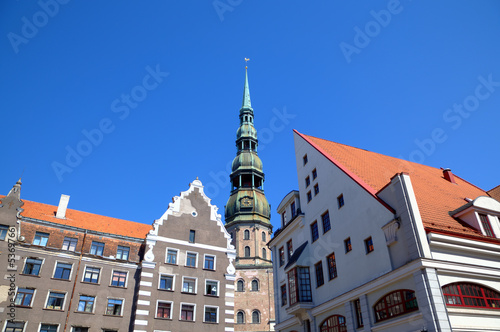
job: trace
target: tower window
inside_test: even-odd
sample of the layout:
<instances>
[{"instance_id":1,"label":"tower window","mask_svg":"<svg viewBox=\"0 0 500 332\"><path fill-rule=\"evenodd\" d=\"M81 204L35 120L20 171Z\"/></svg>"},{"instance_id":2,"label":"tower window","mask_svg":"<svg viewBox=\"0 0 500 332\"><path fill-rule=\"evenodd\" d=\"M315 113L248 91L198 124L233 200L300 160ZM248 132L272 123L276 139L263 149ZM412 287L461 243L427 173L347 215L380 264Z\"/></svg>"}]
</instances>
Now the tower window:
<instances>
[{"instance_id":1,"label":"tower window","mask_svg":"<svg viewBox=\"0 0 500 332\"><path fill-rule=\"evenodd\" d=\"M250 247L248 246L247 245L244 249L245 258L246 257L250 257Z\"/></svg>"},{"instance_id":2,"label":"tower window","mask_svg":"<svg viewBox=\"0 0 500 332\"><path fill-rule=\"evenodd\" d=\"M263 259L267 259L266 255L267 253L266 254L266 249L264 248L262 248L262 257Z\"/></svg>"},{"instance_id":3,"label":"tower window","mask_svg":"<svg viewBox=\"0 0 500 332\"><path fill-rule=\"evenodd\" d=\"M249 240L250 238L250 234L249 230L245 230L244 233L244 240Z\"/></svg>"},{"instance_id":4,"label":"tower window","mask_svg":"<svg viewBox=\"0 0 500 332\"><path fill-rule=\"evenodd\" d=\"M303 157L303 163L304 167L308 162L308 158L306 153Z\"/></svg>"},{"instance_id":5,"label":"tower window","mask_svg":"<svg viewBox=\"0 0 500 332\"><path fill-rule=\"evenodd\" d=\"M259 284L258 280L254 279L255 280L252 280L251 286L252 291L259 291Z\"/></svg>"},{"instance_id":6,"label":"tower window","mask_svg":"<svg viewBox=\"0 0 500 332\"><path fill-rule=\"evenodd\" d=\"M237 291L240 292L244 292L244 281L240 279L240 280L237 281Z\"/></svg>"},{"instance_id":7,"label":"tower window","mask_svg":"<svg viewBox=\"0 0 500 332\"><path fill-rule=\"evenodd\" d=\"M266 239L266 234L263 230L262 235L262 241L264 241L265 243Z\"/></svg>"}]
</instances>

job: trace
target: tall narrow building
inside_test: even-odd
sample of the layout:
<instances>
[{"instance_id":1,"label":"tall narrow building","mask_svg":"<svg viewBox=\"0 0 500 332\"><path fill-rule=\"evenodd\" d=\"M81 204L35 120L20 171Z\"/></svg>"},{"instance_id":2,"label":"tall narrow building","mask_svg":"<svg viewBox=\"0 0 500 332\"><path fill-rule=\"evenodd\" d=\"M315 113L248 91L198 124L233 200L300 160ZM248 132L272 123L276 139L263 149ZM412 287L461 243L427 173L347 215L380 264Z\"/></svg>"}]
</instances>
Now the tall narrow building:
<instances>
[{"instance_id":1,"label":"tall narrow building","mask_svg":"<svg viewBox=\"0 0 500 332\"><path fill-rule=\"evenodd\" d=\"M246 67L243 101L239 116L240 122L236 140L237 154L232 164L232 171L230 175L231 187L231 193L225 209L226 229L231 234L233 243L236 249L236 255L235 308L235 331L274 331L274 304L273 277L271 255L267 243L270 239L272 234L272 226L270 222L270 207L264 193L264 175L262 162L258 156L257 151L258 143L257 132L253 124L254 120L254 113L251 105L248 81L248 74Z\"/></svg>"}]
</instances>

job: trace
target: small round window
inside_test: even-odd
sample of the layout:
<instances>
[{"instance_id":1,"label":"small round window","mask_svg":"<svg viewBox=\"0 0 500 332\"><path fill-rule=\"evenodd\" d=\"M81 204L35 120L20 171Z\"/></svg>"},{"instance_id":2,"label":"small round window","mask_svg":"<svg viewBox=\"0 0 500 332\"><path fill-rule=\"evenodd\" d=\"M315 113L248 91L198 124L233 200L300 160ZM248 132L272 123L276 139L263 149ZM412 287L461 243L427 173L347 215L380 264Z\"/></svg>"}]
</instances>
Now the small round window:
<instances>
[{"instance_id":1,"label":"small round window","mask_svg":"<svg viewBox=\"0 0 500 332\"><path fill-rule=\"evenodd\" d=\"M197 215L198 215L196 211L194 211L191 213L193 217L197 217Z\"/></svg>"}]
</instances>

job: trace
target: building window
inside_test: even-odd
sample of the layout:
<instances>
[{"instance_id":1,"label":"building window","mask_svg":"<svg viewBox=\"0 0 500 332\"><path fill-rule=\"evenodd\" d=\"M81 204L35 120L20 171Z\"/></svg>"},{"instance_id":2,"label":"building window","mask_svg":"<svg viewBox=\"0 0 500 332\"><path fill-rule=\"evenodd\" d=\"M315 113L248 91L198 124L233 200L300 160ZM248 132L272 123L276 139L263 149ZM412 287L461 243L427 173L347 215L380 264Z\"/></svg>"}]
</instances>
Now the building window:
<instances>
[{"instance_id":1,"label":"building window","mask_svg":"<svg viewBox=\"0 0 500 332\"><path fill-rule=\"evenodd\" d=\"M264 248L262 248L262 257L263 259L267 259L267 258L266 255L267 257L266 249Z\"/></svg>"},{"instance_id":2,"label":"building window","mask_svg":"<svg viewBox=\"0 0 500 332\"><path fill-rule=\"evenodd\" d=\"M262 241L265 242L266 240L266 234L263 230L262 235Z\"/></svg>"},{"instance_id":3,"label":"building window","mask_svg":"<svg viewBox=\"0 0 500 332\"><path fill-rule=\"evenodd\" d=\"M396 290L382 297L374 306L376 322L381 321L404 314L408 312L419 310L418 309L417 301L415 296L415 292L411 290Z\"/></svg>"},{"instance_id":4,"label":"building window","mask_svg":"<svg viewBox=\"0 0 500 332\"><path fill-rule=\"evenodd\" d=\"M94 304L95 300L95 297L93 296L80 295L79 300L77 311L82 312L87 312L92 313L93 311Z\"/></svg>"},{"instance_id":5,"label":"building window","mask_svg":"<svg viewBox=\"0 0 500 332\"><path fill-rule=\"evenodd\" d=\"M41 259L31 258L27 258L26 261L25 266L23 270L23 274L37 276L39 275L42 264L43 261Z\"/></svg>"},{"instance_id":6,"label":"building window","mask_svg":"<svg viewBox=\"0 0 500 332\"><path fill-rule=\"evenodd\" d=\"M290 239L287 243L287 257L289 261L290 259L293 254L293 249L292 240Z\"/></svg>"},{"instance_id":7,"label":"building window","mask_svg":"<svg viewBox=\"0 0 500 332\"><path fill-rule=\"evenodd\" d=\"M373 251L374 251L373 240L372 242L372 237L370 237L364 240L366 253L367 254Z\"/></svg>"},{"instance_id":8,"label":"building window","mask_svg":"<svg viewBox=\"0 0 500 332\"><path fill-rule=\"evenodd\" d=\"M0 240L5 240L5 238L7 234L9 227L6 225L0 225Z\"/></svg>"},{"instance_id":9,"label":"building window","mask_svg":"<svg viewBox=\"0 0 500 332\"><path fill-rule=\"evenodd\" d=\"M92 241L91 247L90 254L95 255L102 256L103 254L105 244L100 242Z\"/></svg>"},{"instance_id":10,"label":"building window","mask_svg":"<svg viewBox=\"0 0 500 332\"><path fill-rule=\"evenodd\" d=\"M15 322L11 320L7 320L7 324L6 324L4 332L22 332L24 329L24 322Z\"/></svg>"},{"instance_id":11,"label":"building window","mask_svg":"<svg viewBox=\"0 0 500 332\"><path fill-rule=\"evenodd\" d=\"M244 251L244 256L246 257L250 257L250 248L249 246L245 246Z\"/></svg>"},{"instance_id":12,"label":"building window","mask_svg":"<svg viewBox=\"0 0 500 332\"><path fill-rule=\"evenodd\" d=\"M356 299L353 303L355 311L356 327L359 328L363 327L364 326L363 321L362 312L361 310L360 299Z\"/></svg>"},{"instance_id":13,"label":"building window","mask_svg":"<svg viewBox=\"0 0 500 332\"><path fill-rule=\"evenodd\" d=\"M189 237L189 241L190 243L194 243L195 241L195 230L190 230Z\"/></svg>"},{"instance_id":14,"label":"building window","mask_svg":"<svg viewBox=\"0 0 500 332\"><path fill-rule=\"evenodd\" d=\"M312 295L310 281L310 275L308 267L296 267L289 271L287 275L288 277L289 292L290 302L290 306L291 306L298 302L312 302Z\"/></svg>"},{"instance_id":15,"label":"building window","mask_svg":"<svg viewBox=\"0 0 500 332\"><path fill-rule=\"evenodd\" d=\"M337 277L337 272L336 265L335 254L333 253L328 256L327 257L328 270L329 276L329 280L331 280Z\"/></svg>"},{"instance_id":16,"label":"building window","mask_svg":"<svg viewBox=\"0 0 500 332\"><path fill-rule=\"evenodd\" d=\"M167 260L166 262L170 264L177 264L177 250L169 249L167 251Z\"/></svg>"},{"instance_id":17,"label":"building window","mask_svg":"<svg viewBox=\"0 0 500 332\"><path fill-rule=\"evenodd\" d=\"M331 228L330 220L329 216L329 212L327 211L322 215L323 233L324 233L328 232Z\"/></svg>"},{"instance_id":18,"label":"building window","mask_svg":"<svg viewBox=\"0 0 500 332\"><path fill-rule=\"evenodd\" d=\"M190 321L194 321L194 311L195 307L194 305L182 304L181 307L181 320Z\"/></svg>"},{"instance_id":19,"label":"building window","mask_svg":"<svg viewBox=\"0 0 500 332\"><path fill-rule=\"evenodd\" d=\"M99 283L100 269L101 268L91 267L86 267L84 277L84 282L93 283Z\"/></svg>"},{"instance_id":20,"label":"building window","mask_svg":"<svg viewBox=\"0 0 500 332\"><path fill-rule=\"evenodd\" d=\"M173 291L174 279L174 277L170 275L161 275L160 278L160 282L159 289Z\"/></svg>"},{"instance_id":21,"label":"building window","mask_svg":"<svg viewBox=\"0 0 500 332\"><path fill-rule=\"evenodd\" d=\"M468 283L454 283L442 287L442 289L445 300L447 306L470 307L476 307L500 310L500 293L494 290L476 284Z\"/></svg>"},{"instance_id":22,"label":"building window","mask_svg":"<svg viewBox=\"0 0 500 332\"><path fill-rule=\"evenodd\" d=\"M254 291L259 291L259 281L257 279L253 279L255 280L252 280L251 285L251 290Z\"/></svg>"},{"instance_id":23,"label":"building window","mask_svg":"<svg viewBox=\"0 0 500 332\"><path fill-rule=\"evenodd\" d=\"M215 256L209 255L205 255L204 269L213 270L215 270Z\"/></svg>"},{"instance_id":24,"label":"building window","mask_svg":"<svg viewBox=\"0 0 500 332\"><path fill-rule=\"evenodd\" d=\"M169 302L159 302L158 301L157 306L156 318L171 319L171 310L172 304Z\"/></svg>"},{"instance_id":25,"label":"building window","mask_svg":"<svg viewBox=\"0 0 500 332\"><path fill-rule=\"evenodd\" d=\"M58 328L58 325L56 324L42 324L41 323L39 332L57 332Z\"/></svg>"},{"instance_id":26,"label":"building window","mask_svg":"<svg viewBox=\"0 0 500 332\"><path fill-rule=\"evenodd\" d=\"M45 309L62 310L63 310L65 295L64 293L53 292L49 292L49 296L46 305Z\"/></svg>"},{"instance_id":27,"label":"building window","mask_svg":"<svg viewBox=\"0 0 500 332\"><path fill-rule=\"evenodd\" d=\"M260 322L260 312L258 310L254 310L252 313L252 324L259 324Z\"/></svg>"},{"instance_id":28,"label":"building window","mask_svg":"<svg viewBox=\"0 0 500 332\"><path fill-rule=\"evenodd\" d=\"M285 306L287 303L287 291L286 284L281 286L281 306Z\"/></svg>"},{"instance_id":29,"label":"building window","mask_svg":"<svg viewBox=\"0 0 500 332\"><path fill-rule=\"evenodd\" d=\"M351 251L352 250L352 246L350 237L346 239L345 238L344 243L345 251L346 253Z\"/></svg>"},{"instance_id":30,"label":"building window","mask_svg":"<svg viewBox=\"0 0 500 332\"><path fill-rule=\"evenodd\" d=\"M240 279L240 280L237 281L237 291L240 292L244 292L244 281Z\"/></svg>"},{"instance_id":31,"label":"building window","mask_svg":"<svg viewBox=\"0 0 500 332\"><path fill-rule=\"evenodd\" d=\"M212 307L206 306L205 309L204 322L213 323L217 323L218 321L218 308L216 307Z\"/></svg>"},{"instance_id":32,"label":"building window","mask_svg":"<svg viewBox=\"0 0 500 332\"><path fill-rule=\"evenodd\" d=\"M319 261L319 262L315 264L316 282L316 287L319 287L323 285L324 283L324 277L323 272L322 261Z\"/></svg>"},{"instance_id":33,"label":"building window","mask_svg":"<svg viewBox=\"0 0 500 332\"><path fill-rule=\"evenodd\" d=\"M34 289L26 288L18 288L17 293L15 299L15 306L31 307L31 303L34 295Z\"/></svg>"},{"instance_id":34,"label":"building window","mask_svg":"<svg viewBox=\"0 0 500 332\"><path fill-rule=\"evenodd\" d=\"M482 228L483 228L485 236L494 237L494 232L493 234L492 228L487 215L483 214L479 214L480 219Z\"/></svg>"},{"instance_id":35,"label":"building window","mask_svg":"<svg viewBox=\"0 0 500 332\"><path fill-rule=\"evenodd\" d=\"M65 237L63 241L62 250L69 251L73 251L73 253L76 249L77 244L78 240L77 238Z\"/></svg>"},{"instance_id":36,"label":"building window","mask_svg":"<svg viewBox=\"0 0 500 332\"><path fill-rule=\"evenodd\" d=\"M183 277L183 285L182 292L188 293L192 293L192 294L196 293L196 280L195 278L191 278Z\"/></svg>"},{"instance_id":37,"label":"building window","mask_svg":"<svg viewBox=\"0 0 500 332\"><path fill-rule=\"evenodd\" d=\"M48 233L40 232L36 232L35 235L33 242L33 245L42 246L46 247L48 240L50 234Z\"/></svg>"},{"instance_id":38,"label":"building window","mask_svg":"<svg viewBox=\"0 0 500 332\"><path fill-rule=\"evenodd\" d=\"M245 316L243 311L238 311L237 314L237 324L244 324L245 322Z\"/></svg>"},{"instance_id":39,"label":"building window","mask_svg":"<svg viewBox=\"0 0 500 332\"><path fill-rule=\"evenodd\" d=\"M314 221L310 226L311 232L312 242L314 242L319 238L319 234L317 221Z\"/></svg>"},{"instance_id":40,"label":"building window","mask_svg":"<svg viewBox=\"0 0 500 332\"><path fill-rule=\"evenodd\" d=\"M308 175L305 179L305 181L306 189L310 184L310 178Z\"/></svg>"},{"instance_id":41,"label":"building window","mask_svg":"<svg viewBox=\"0 0 500 332\"><path fill-rule=\"evenodd\" d=\"M191 267L196 267L197 254L195 253L188 252L186 258L186 266Z\"/></svg>"},{"instance_id":42,"label":"building window","mask_svg":"<svg viewBox=\"0 0 500 332\"><path fill-rule=\"evenodd\" d=\"M249 240L250 238L250 234L249 230L244 230L244 240Z\"/></svg>"},{"instance_id":43,"label":"building window","mask_svg":"<svg viewBox=\"0 0 500 332\"><path fill-rule=\"evenodd\" d=\"M205 295L212 296L218 296L218 281L210 280L206 280L205 283Z\"/></svg>"},{"instance_id":44,"label":"building window","mask_svg":"<svg viewBox=\"0 0 500 332\"><path fill-rule=\"evenodd\" d=\"M308 158L306 153L303 157L303 163L304 167L308 162Z\"/></svg>"},{"instance_id":45,"label":"building window","mask_svg":"<svg viewBox=\"0 0 500 332\"><path fill-rule=\"evenodd\" d=\"M285 261L285 256L284 247L280 247L282 248L279 248L279 263L280 267L284 265Z\"/></svg>"},{"instance_id":46,"label":"building window","mask_svg":"<svg viewBox=\"0 0 500 332\"><path fill-rule=\"evenodd\" d=\"M307 202L309 203L312 199L312 195L311 191L308 191L307 194Z\"/></svg>"},{"instance_id":47,"label":"building window","mask_svg":"<svg viewBox=\"0 0 500 332\"><path fill-rule=\"evenodd\" d=\"M290 206L291 210L291 219L294 219L296 216L297 215L296 210L295 201L293 201Z\"/></svg>"},{"instance_id":48,"label":"building window","mask_svg":"<svg viewBox=\"0 0 500 332\"><path fill-rule=\"evenodd\" d=\"M284 211L283 213L282 211L281 218L282 222L282 226L285 226L286 220L286 211Z\"/></svg>"},{"instance_id":49,"label":"building window","mask_svg":"<svg viewBox=\"0 0 500 332\"><path fill-rule=\"evenodd\" d=\"M106 311L106 315L119 316L121 316L122 312L123 300L121 299L108 299L108 301Z\"/></svg>"},{"instance_id":50,"label":"building window","mask_svg":"<svg viewBox=\"0 0 500 332\"><path fill-rule=\"evenodd\" d=\"M314 187L314 191L315 197L319 192L319 184L315 184Z\"/></svg>"},{"instance_id":51,"label":"building window","mask_svg":"<svg viewBox=\"0 0 500 332\"><path fill-rule=\"evenodd\" d=\"M117 249L117 253L116 258L122 260L128 260L129 256L130 248L128 247L122 246L118 246Z\"/></svg>"},{"instance_id":52,"label":"building window","mask_svg":"<svg viewBox=\"0 0 500 332\"><path fill-rule=\"evenodd\" d=\"M115 271L113 271L111 286L121 287L125 287L126 286L127 272Z\"/></svg>"},{"instance_id":53,"label":"building window","mask_svg":"<svg viewBox=\"0 0 500 332\"><path fill-rule=\"evenodd\" d=\"M313 169L312 174L313 180L317 178L317 170L315 169Z\"/></svg>"},{"instance_id":54,"label":"building window","mask_svg":"<svg viewBox=\"0 0 500 332\"><path fill-rule=\"evenodd\" d=\"M337 197L338 208L340 209L343 205L344 207L344 201L343 194L341 194L341 195Z\"/></svg>"},{"instance_id":55,"label":"building window","mask_svg":"<svg viewBox=\"0 0 500 332\"><path fill-rule=\"evenodd\" d=\"M320 325L320 331L323 332L347 332L347 329L345 321L345 317L340 315L334 315L325 319Z\"/></svg>"},{"instance_id":56,"label":"building window","mask_svg":"<svg viewBox=\"0 0 500 332\"><path fill-rule=\"evenodd\" d=\"M53 278L60 279L69 280L70 278L72 268L72 264L63 263L57 262L55 272Z\"/></svg>"}]
</instances>

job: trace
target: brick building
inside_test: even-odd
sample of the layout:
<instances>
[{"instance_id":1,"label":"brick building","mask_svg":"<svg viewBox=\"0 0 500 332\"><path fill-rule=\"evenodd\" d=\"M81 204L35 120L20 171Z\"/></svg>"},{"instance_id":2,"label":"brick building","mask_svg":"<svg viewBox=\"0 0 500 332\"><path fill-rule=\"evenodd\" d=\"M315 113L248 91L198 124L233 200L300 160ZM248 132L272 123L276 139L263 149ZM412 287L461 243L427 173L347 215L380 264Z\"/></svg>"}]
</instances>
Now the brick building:
<instances>
[{"instance_id":1,"label":"brick building","mask_svg":"<svg viewBox=\"0 0 500 332\"><path fill-rule=\"evenodd\" d=\"M153 226L67 209L69 196L62 195L59 207L20 199L21 181L17 182L8 195L0 198L0 267L3 271L0 283L0 327L7 332L35 332L138 331L189 331L197 327L209 331L232 331L234 267L230 263L235 254L216 208L209 203L200 181L195 180L187 191L176 197L165 214ZM175 265L168 261L166 246L176 250L177 258ZM191 255L195 253L195 266L191 266ZM194 281L194 289L189 288L189 281ZM165 227L168 223L177 225L171 228ZM196 233L196 238L190 239L191 233ZM186 206L191 207L186 216Z\"/></svg>"}]
</instances>

